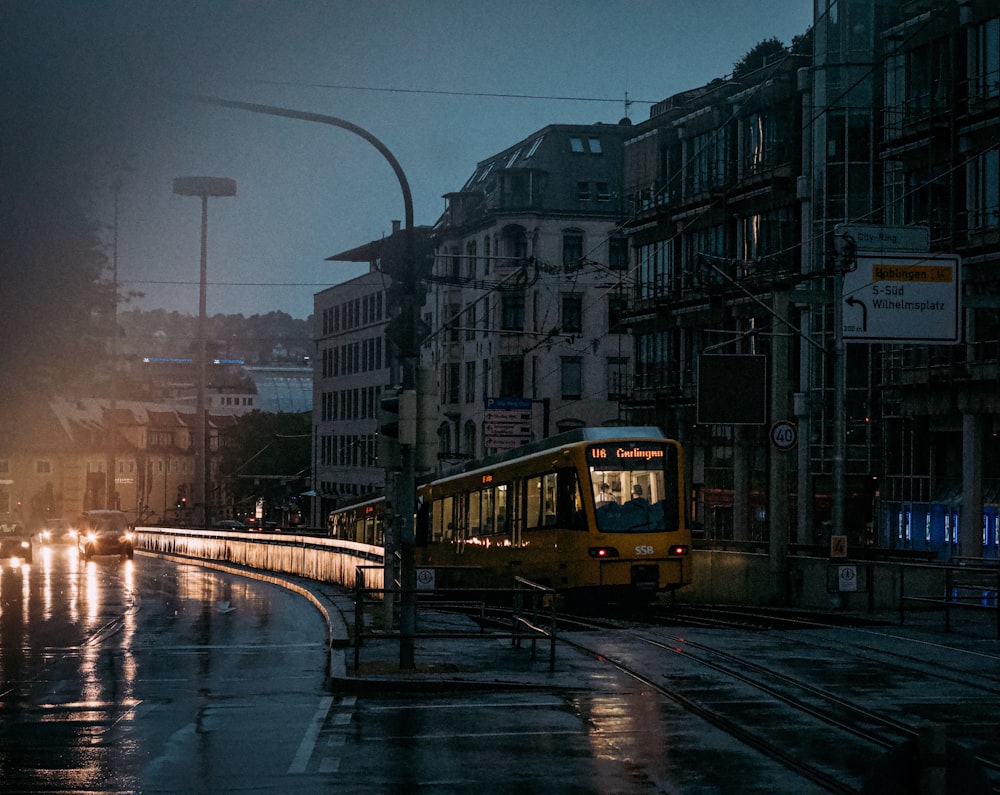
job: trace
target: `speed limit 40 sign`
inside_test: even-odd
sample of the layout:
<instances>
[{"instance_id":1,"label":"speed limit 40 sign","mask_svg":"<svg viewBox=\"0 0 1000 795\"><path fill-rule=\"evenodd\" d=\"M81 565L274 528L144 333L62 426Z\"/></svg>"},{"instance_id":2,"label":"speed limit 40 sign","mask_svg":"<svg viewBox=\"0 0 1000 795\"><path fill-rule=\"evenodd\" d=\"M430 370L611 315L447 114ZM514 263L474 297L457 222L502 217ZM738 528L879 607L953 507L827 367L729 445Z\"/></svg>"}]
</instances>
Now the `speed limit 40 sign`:
<instances>
[{"instance_id":1,"label":"speed limit 40 sign","mask_svg":"<svg viewBox=\"0 0 1000 795\"><path fill-rule=\"evenodd\" d=\"M770 439L773 446L780 450L790 450L796 447L798 443L798 433L797 424L788 420L783 420L774 423L770 430Z\"/></svg>"}]
</instances>

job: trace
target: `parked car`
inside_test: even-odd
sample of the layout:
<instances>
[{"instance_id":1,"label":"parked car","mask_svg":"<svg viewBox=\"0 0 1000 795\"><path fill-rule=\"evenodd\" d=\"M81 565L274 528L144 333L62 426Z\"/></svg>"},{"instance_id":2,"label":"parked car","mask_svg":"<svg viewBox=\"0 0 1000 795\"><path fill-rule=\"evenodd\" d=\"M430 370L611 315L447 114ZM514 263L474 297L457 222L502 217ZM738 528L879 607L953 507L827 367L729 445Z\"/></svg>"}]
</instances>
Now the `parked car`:
<instances>
[{"instance_id":1,"label":"parked car","mask_svg":"<svg viewBox=\"0 0 1000 795\"><path fill-rule=\"evenodd\" d=\"M15 522L0 523L0 557L5 558L18 559L24 562L32 562L32 542L31 535L22 524Z\"/></svg>"},{"instance_id":2,"label":"parked car","mask_svg":"<svg viewBox=\"0 0 1000 795\"><path fill-rule=\"evenodd\" d=\"M117 554L124 560L134 558L134 536L133 529L124 513L116 510L91 510L82 513L77 523L78 547L83 557L88 560L95 555Z\"/></svg>"},{"instance_id":3,"label":"parked car","mask_svg":"<svg viewBox=\"0 0 1000 795\"><path fill-rule=\"evenodd\" d=\"M60 543L76 544L77 536L76 530L72 523L68 519L62 518L50 518L43 521L42 525L38 533L38 540L42 545Z\"/></svg>"},{"instance_id":4,"label":"parked car","mask_svg":"<svg viewBox=\"0 0 1000 795\"><path fill-rule=\"evenodd\" d=\"M225 520L221 520L215 523L215 528L218 529L234 531L245 531L247 528L245 524L238 520L227 519Z\"/></svg>"}]
</instances>

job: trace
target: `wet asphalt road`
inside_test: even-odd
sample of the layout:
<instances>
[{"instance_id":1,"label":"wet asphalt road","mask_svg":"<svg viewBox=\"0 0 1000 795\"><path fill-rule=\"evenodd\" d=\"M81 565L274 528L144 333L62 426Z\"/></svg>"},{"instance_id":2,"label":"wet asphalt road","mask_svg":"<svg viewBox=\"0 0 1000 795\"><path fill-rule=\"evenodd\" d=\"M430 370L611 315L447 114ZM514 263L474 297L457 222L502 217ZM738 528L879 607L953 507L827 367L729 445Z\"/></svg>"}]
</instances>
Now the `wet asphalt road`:
<instances>
[{"instance_id":1,"label":"wet asphalt road","mask_svg":"<svg viewBox=\"0 0 1000 795\"><path fill-rule=\"evenodd\" d=\"M289 792L288 770L323 697L326 628L320 614L303 598L272 585L139 555L131 562L103 556L85 564L69 546L37 550L33 564L15 569L0 560L0 779L3 792Z\"/></svg>"},{"instance_id":2,"label":"wet asphalt road","mask_svg":"<svg viewBox=\"0 0 1000 795\"><path fill-rule=\"evenodd\" d=\"M733 767L715 767L720 748L701 732L692 743L690 722L676 707L603 669L566 688L454 692L340 692L329 686L326 624L311 602L274 584L140 554L131 562L109 557L84 562L67 546L38 550L31 566L16 568L0 560L0 778L3 793L410 793L621 793L726 791ZM741 768L741 792L799 792L781 785L783 770L747 756Z\"/></svg>"},{"instance_id":3,"label":"wet asphalt road","mask_svg":"<svg viewBox=\"0 0 1000 795\"><path fill-rule=\"evenodd\" d=\"M593 793L802 793L820 791L698 719L606 661L626 654L625 638L595 637L608 648L595 658L560 652L555 675L540 661L530 687L440 688L403 691L371 677L364 688L350 688L328 678L327 626L319 610L301 595L261 580L141 554L130 562L107 556L84 563L70 547L37 550L33 564L17 567L0 560L0 791L4 793L504 793L588 794ZM796 666L796 670L844 671L836 681L846 694L866 680L843 666L858 637L829 633L829 647L808 655L781 647L779 634L703 630L696 635L741 650L756 642L754 656ZM885 710L923 709L933 715L966 704L986 732L995 731L996 698L947 690L945 678L934 679L934 690L903 691L904 679L878 689ZM440 659L421 644L420 662L446 667L469 662L470 647L486 661L477 677L509 677L524 667L524 651L511 651L507 640L443 645ZM736 703L707 673L686 674L677 660L647 651L640 654L649 677L673 680L757 715L764 706L759 695ZM995 666L995 641L983 640L974 666ZM365 646L362 656L368 666L380 665L376 649Z\"/></svg>"}]
</instances>

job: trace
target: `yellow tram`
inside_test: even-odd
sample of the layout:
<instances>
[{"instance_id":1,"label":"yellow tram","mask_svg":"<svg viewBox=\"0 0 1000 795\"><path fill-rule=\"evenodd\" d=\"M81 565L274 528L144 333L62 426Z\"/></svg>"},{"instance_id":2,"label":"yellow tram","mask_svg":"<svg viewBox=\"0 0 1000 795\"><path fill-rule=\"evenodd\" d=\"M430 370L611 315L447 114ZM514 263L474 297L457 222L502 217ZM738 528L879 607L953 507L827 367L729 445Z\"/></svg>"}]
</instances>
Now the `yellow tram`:
<instances>
[{"instance_id":1,"label":"yellow tram","mask_svg":"<svg viewBox=\"0 0 1000 795\"><path fill-rule=\"evenodd\" d=\"M653 427L581 428L512 451L470 471L441 478L418 487L417 567L435 568L438 587L510 587L516 574L566 593L589 593L607 598L675 589L691 582L689 558L691 539L687 521L683 454L680 444Z\"/></svg>"},{"instance_id":2,"label":"yellow tram","mask_svg":"<svg viewBox=\"0 0 1000 795\"><path fill-rule=\"evenodd\" d=\"M679 588L691 582L690 558L691 536L687 520L683 453L680 444L653 427L580 428L511 451L466 472L437 479L417 487L416 566L435 570L435 587L452 589L511 588L514 576L521 576L566 594L612 600ZM333 511L328 518L329 535L342 539L380 545L389 521L383 497Z\"/></svg>"}]
</instances>

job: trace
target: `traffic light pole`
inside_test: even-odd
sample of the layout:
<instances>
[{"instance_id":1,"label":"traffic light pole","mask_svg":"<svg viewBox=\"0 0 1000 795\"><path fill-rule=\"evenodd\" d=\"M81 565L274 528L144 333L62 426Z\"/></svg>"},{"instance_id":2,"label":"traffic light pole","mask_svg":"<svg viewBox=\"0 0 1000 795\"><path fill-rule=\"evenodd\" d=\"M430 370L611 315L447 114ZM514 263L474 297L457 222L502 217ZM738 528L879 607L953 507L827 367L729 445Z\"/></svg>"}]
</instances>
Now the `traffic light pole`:
<instances>
[{"instance_id":1,"label":"traffic light pole","mask_svg":"<svg viewBox=\"0 0 1000 795\"><path fill-rule=\"evenodd\" d=\"M402 324L400 359L403 389L413 390L416 386L416 363L418 351L417 314L413 288L417 280L413 249L413 203L409 184L399 163L385 145L365 129L337 117L271 106L194 95L189 97L193 101L268 115L297 119L335 126L350 131L372 144L392 167L402 191L404 203L404 218L403 297L400 309ZM414 640L416 620L416 587L414 514L415 504L415 465L418 439L411 444L401 446L401 469L397 491L397 507L401 517L399 538L394 540L399 546L401 565L400 637L400 669L414 669ZM386 546L385 553L387 557L395 553ZM385 589L391 589L392 582L384 582Z\"/></svg>"}]
</instances>

